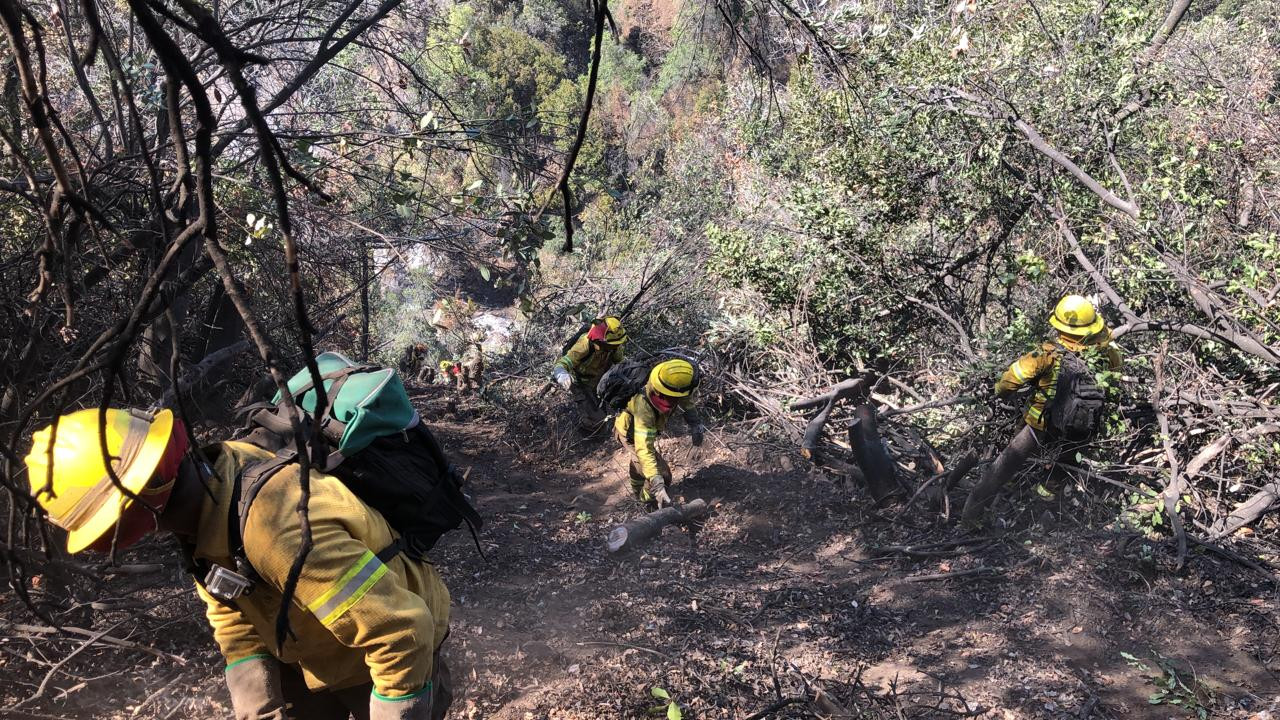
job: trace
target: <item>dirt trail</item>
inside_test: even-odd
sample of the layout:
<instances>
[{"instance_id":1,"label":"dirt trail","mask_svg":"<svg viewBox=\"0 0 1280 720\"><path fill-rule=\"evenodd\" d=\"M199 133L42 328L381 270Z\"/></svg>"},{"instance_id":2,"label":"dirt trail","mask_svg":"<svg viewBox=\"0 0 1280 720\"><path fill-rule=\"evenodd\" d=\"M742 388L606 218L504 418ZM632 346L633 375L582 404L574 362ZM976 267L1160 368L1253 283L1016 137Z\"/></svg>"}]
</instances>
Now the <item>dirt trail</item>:
<instances>
[{"instance_id":1,"label":"dirt trail","mask_svg":"<svg viewBox=\"0 0 1280 720\"><path fill-rule=\"evenodd\" d=\"M1215 556L1194 554L1185 573L1175 576L1165 548L1137 543L1117 554L1106 534L1075 523L1017 528L956 547L923 548L915 556L876 553L876 548L962 539L956 530L919 526L872 513L859 488L799 469L799 461L765 454L768 446L718 434L696 451L681 437L662 440L676 471L676 496L705 498L716 507L696 537L673 527L641 553L611 558L603 548L608 528L640 511L625 491L625 472L611 437L580 441L562 411L505 414L474 398L452 413L442 392L427 389L415 398L461 467L469 469L468 486L486 518L484 563L466 532L451 533L433 553L454 598L449 655L457 688L453 718L503 720L653 717L653 688L662 688L684 708L684 717L737 719L822 689L823 701L787 704L768 717L799 718L846 709L860 717L954 717L984 710L992 718L1194 718L1197 703L1217 716L1265 719L1280 710L1280 603L1275 582ZM221 668L198 605L165 546L155 542L129 553L128 562L166 562L165 573L113 581L102 594L148 585L148 600L167 600L133 618L128 611L87 611L81 626L103 629L124 618L113 634L186 658L186 664L116 648L92 647L55 672L46 696L0 718L228 718ZM9 625L0 638L0 708L30 695L50 667L80 642L33 639L14 630L13 622L32 623L8 598ZM1018 502L1036 504L1026 516L1071 516L1071 504L1023 497ZM1186 684L1158 705L1148 701L1173 672ZM920 576L965 571L965 576L916 583Z\"/></svg>"},{"instance_id":2,"label":"dirt trail","mask_svg":"<svg viewBox=\"0 0 1280 720\"><path fill-rule=\"evenodd\" d=\"M635 556L609 557L602 545L609 528L640 511L625 491L624 469L611 437L582 442L563 430L568 418L531 413L494 424L473 404L461 419L436 422L440 433L471 468L471 485L490 520L484 536L491 563L478 561L467 537L453 536L439 556L456 602L451 651L466 685L456 717L493 719L646 717L655 686L665 690L686 708L686 717L741 718L805 691L805 682L822 687L836 705L872 714L946 717L987 707L991 717L1177 717L1189 714L1169 701L1200 705L1222 716L1250 717L1280 703L1280 638L1275 584L1214 556L1197 555L1186 574L1174 576L1163 549L1138 543L1117 556L1106 534L1067 522L1051 530L1029 527L955 549L926 550L924 557L877 556L874 547L923 544L962 537L953 530L912 527L875 517L859 489L795 469L800 461L764 456L764 448L721 436L695 451L684 437L662 441L676 469L678 495L713 500L717 509L695 538L676 528ZM1161 662L1187 685L1156 706L1149 699L1169 677ZM771 717L813 717L814 706L796 703ZM911 577L969 570L976 574L953 579L912 583ZM558 456L547 448L547 435L569 438L570 447ZM1060 504L1022 498L1042 509L1065 515Z\"/></svg>"}]
</instances>

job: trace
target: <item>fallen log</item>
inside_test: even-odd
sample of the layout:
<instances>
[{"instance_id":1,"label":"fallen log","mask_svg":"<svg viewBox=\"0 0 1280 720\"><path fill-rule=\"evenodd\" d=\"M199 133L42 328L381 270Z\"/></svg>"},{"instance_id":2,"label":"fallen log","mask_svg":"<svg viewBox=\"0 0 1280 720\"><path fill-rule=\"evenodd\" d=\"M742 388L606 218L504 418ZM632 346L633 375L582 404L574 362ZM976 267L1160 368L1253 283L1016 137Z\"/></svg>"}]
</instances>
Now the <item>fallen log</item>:
<instances>
[{"instance_id":1,"label":"fallen log","mask_svg":"<svg viewBox=\"0 0 1280 720\"><path fill-rule=\"evenodd\" d=\"M1274 481L1264 486L1257 492L1245 501L1236 506L1229 515L1218 524L1213 530L1210 539L1215 540L1224 538L1264 516L1273 509L1280 505L1280 481Z\"/></svg>"},{"instance_id":2,"label":"fallen log","mask_svg":"<svg viewBox=\"0 0 1280 720\"><path fill-rule=\"evenodd\" d=\"M851 378L839 383L822 395L812 398L797 401L790 406L790 410L797 411L809 410L829 404L833 404L841 399L848 397L860 391L865 386L865 381L861 378Z\"/></svg>"},{"instance_id":3,"label":"fallen log","mask_svg":"<svg viewBox=\"0 0 1280 720\"><path fill-rule=\"evenodd\" d=\"M695 499L681 506L671 506L660 509L629 521L616 527L608 535L607 546L610 553L616 553L634 548L659 535L666 526L674 524L686 524L706 514L708 507L703 499Z\"/></svg>"},{"instance_id":4,"label":"fallen log","mask_svg":"<svg viewBox=\"0 0 1280 720\"><path fill-rule=\"evenodd\" d=\"M848 438L856 462L862 471L875 503L879 505L900 490L895 464L879 434L875 408L866 403L857 407L854 412L854 418L847 427Z\"/></svg>"}]
</instances>

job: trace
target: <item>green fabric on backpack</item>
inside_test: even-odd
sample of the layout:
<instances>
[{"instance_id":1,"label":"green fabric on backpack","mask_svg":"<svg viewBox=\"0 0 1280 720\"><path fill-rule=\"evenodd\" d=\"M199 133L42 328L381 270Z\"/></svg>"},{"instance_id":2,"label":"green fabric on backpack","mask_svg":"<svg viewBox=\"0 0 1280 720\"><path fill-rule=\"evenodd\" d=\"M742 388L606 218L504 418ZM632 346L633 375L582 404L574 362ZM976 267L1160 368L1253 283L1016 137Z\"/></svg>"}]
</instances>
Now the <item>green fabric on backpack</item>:
<instances>
[{"instance_id":1,"label":"green fabric on backpack","mask_svg":"<svg viewBox=\"0 0 1280 720\"><path fill-rule=\"evenodd\" d=\"M327 415L341 425L325 429L325 434L337 443L337 451L348 456L366 447L377 438L406 430L418 422L418 416L411 403L399 375L391 368L357 364L339 353L327 352L315 358L331 405ZM305 368L289 380L288 386L298 404L309 413L315 413L316 397L310 372ZM278 392L271 402L278 405L282 395ZM336 385L338 389L335 397L332 390Z\"/></svg>"}]
</instances>

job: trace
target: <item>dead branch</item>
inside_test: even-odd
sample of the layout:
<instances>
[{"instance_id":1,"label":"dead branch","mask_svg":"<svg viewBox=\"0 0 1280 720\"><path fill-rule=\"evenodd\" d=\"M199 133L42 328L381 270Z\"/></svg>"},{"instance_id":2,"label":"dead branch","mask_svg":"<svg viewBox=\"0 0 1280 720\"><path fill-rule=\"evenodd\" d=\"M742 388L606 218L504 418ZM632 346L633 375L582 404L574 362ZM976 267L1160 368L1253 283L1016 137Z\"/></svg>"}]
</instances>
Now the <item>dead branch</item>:
<instances>
[{"instance_id":1,"label":"dead branch","mask_svg":"<svg viewBox=\"0 0 1280 720\"><path fill-rule=\"evenodd\" d=\"M970 450L960 459L948 474L943 484L943 491L946 492L951 489L979 463L979 453L975 450Z\"/></svg>"},{"instance_id":2,"label":"dead branch","mask_svg":"<svg viewBox=\"0 0 1280 720\"><path fill-rule=\"evenodd\" d=\"M984 566L970 569L940 573L912 576L902 579L906 583L914 583L927 582L983 575L1003 575L1005 571L998 568Z\"/></svg>"},{"instance_id":3,"label":"dead branch","mask_svg":"<svg viewBox=\"0 0 1280 720\"><path fill-rule=\"evenodd\" d=\"M985 110L984 118L1004 120L1028 141L1030 145L1043 155L1064 169L1108 205L1124 213L1135 220L1139 218L1139 207L1134 201L1121 198L1105 187L1045 139L1036 128L1012 112L1002 112L991 103L975 94L953 87L945 88L944 92L979 106Z\"/></svg>"},{"instance_id":4,"label":"dead branch","mask_svg":"<svg viewBox=\"0 0 1280 720\"><path fill-rule=\"evenodd\" d=\"M765 708L744 718L744 720L760 720L770 715L791 705L795 704L811 702L811 698L806 695L801 697L796 697L784 698L777 701Z\"/></svg>"},{"instance_id":5,"label":"dead branch","mask_svg":"<svg viewBox=\"0 0 1280 720\"><path fill-rule=\"evenodd\" d=\"M221 365L251 348L251 343L247 340L241 340L229 346L210 353L198 363L190 368L184 376L180 379L175 388L171 387L165 392L160 401L161 406L171 406L176 399L178 393L189 393L196 384L202 382L207 375Z\"/></svg>"},{"instance_id":6,"label":"dead branch","mask_svg":"<svg viewBox=\"0 0 1280 720\"><path fill-rule=\"evenodd\" d=\"M586 94L576 133L568 151L556 185L562 199L565 240L561 251L568 253L573 251L572 192L569 182L579 153L585 141L591 112L596 92L598 75L602 52L602 45L605 25L609 20L610 16L606 0L593 0L594 16L594 31ZM548 196L531 220L534 225L538 222L554 197L553 194Z\"/></svg>"},{"instance_id":7,"label":"dead branch","mask_svg":"<svg viewBox=\"0 0 1280 720\"><path fill-rule=\"evenodd\" d=\"M1268 423L1253 427L1239 433L1231 432L1225 433L1204 447L1187 465L1185 475L1189 478L1195 477L1208 463L1212 461L1233 443L1243 444L1268 434L1280 432L1280 424Z\"/></svg>"},{"instance_id":8,"label":"dead branch","mask_svg":"<svg viewBox=\"0 0 1280 720\"><path fill-rule=\"evenodd\" d=\"M1161 25L1154 34L1147 48L1143 51L1138 60L1139 65L1149 65L1159 53L1173 33L1185 15L1191 3L1191 0L1175 0L1172 4Z\"/></svg>"},{"instance_id":9,"label":"dead branch","mask_svg":"<svg viewBox=\"0 0 1280 720\"><path fill-rule=\"evenodd\" d=\"M23 706L42 697L46 691L49 683L56 674L69 662L85 650L108 635L108 633L132 618L125 618L99 632L93 634L70 653L51 666L44 676L36 690L28 697L12 705L11 709Z\"/></svg>"},{"instance_id":10,"label":"dead branch","mask_svg":"<svg viewBox=\"0 0 1280 720\"><path fill-rule=\"evenodd\" d=\"M979 403L982 399L974 395L961 395L954 397L926 402L895 409L884 409L877 414L880 419L886 419L898 416L922 411L961 404Z\"/></svg>"},{"instance_id":11,"label":"dead branch","mask_svg":"<svg viewBox=\"0 0 1280 720\"><path fill-rule=\"evenodd\" d=\"M1117 327L1111 333L1117 339L1129 333L1161 331L1177 332L1201 339L1213 340L1233 347L1273 365L1280 365L1280 352L1260 343L1241 333L1225 330L1221 332L1190 323L1159 321L1142 318L1135 313L1088 257L1071 227L1059 200L1056 204L1046 203L1042 197L1040 202L1055 219L1059 232L1071 247L1073 256L1094 282L1098 288L1124 316L1126 323Z\"/></svg>"},{"instance_id":12,"label":"dead branch","mask_svg":"<svg viewBox=\"0 0 1280 720\"><path fill-rule=\"evenodd\" d=\"M1249 401L1224 399L1214 400L1206 400L1193 393L1186 391L1179 391L1177 395L1178 402L1183 402L1199 406L1218 415L1230 417L1280 421L1280 407Z\"/></svg>"},{"instance_id":13,"label":"dead branch","mask_svg":"<svg viewBox=\"0 0 1280 720\"><path fill-rule=\"evenodd\" d=\"M1219 522L1212 532L1210 539L1214 540L1223 538L1259 519L1280 505L1280 480L1275 480L1265 485L1248 499L1236 506L1228 516Z\"/></svg>"},{"instance_id":14,"label":"dead branch","mask_svg":"<svg viewBox=\"0 0 1280 720\"><path fill-rule=\"evenodd\" d=\"M865 384L865 380L861 378L853 378L843 381L821 395L813 398L796 401L789 406L792 411L801 411L823 406L828 403L849 397L860 391Z\"/></svg>"},{"instance_id":15,"label":"dead branch","mask_svg":"<svg viewBox=\"0 0 1280 720\"><path fill-rule=\"evenodd\" d=\"M48 626L21 624L14 624L6 627L16 632L45 635L61 633L67 633L84 637L96 638L96 642L101 642L118 648L145 653L183 666L188 662L186 658L161 651L151 647L112 636L108 634L101 634L78 627L66 626L59 628Z\"/></svg>"},{"instance_id":16,"label":"dead branch","mask_svg":"<svg viewBox=\"0 0 1280 720\"><path fill-rule=\"evenodd\" d=\"M1187 479L1179 473L1178 459L1172 443L1167 415L1160 410L1160 395L1163 389L1164 379L1164 362L1167 350L1167 340L1154 359L1154 371L1155 379L1151 396L1152 404L1156 409L1156 415L1170 475L1167 483L1161 494L1164 515L1169 521L1177 541L1177 551L1176 570L1181 571L1185 564L1187 552L1187 534L1178 511L1178 504L1187 487Z\"/></svg>"}]
</instances>

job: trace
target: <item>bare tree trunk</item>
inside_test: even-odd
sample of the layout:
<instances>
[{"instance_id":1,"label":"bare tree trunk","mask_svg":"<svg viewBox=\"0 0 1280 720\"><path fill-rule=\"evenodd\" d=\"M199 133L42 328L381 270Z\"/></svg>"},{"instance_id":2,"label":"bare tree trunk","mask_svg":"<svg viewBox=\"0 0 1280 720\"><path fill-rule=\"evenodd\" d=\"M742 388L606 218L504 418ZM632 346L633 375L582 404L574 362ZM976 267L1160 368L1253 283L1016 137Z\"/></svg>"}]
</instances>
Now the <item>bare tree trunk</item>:
<instances>
[{"instance_id":1,"label":"bare tree trunk","mask_svg":"<svg viewBox=\"0 0 1280 720\"><path fill-rule=\"evenodd\" d=\"M696 499L682 506L669 506L632 520L616 527L610 532L607 542L609 553L616 553L632 549L660 535L664 528L672 524L687 523L707 513L707 503L701 499Z\"/></svg>"},{"instance_id":2,"label":"bare tree trunk","mask_svg":"<svg viewBox=\"0 0 1280 720\"><path fill-rule=\"evenodd\" d=\"M847 427L848 439L856 461L866 479L868 487L877 505L882 503L900 490L894 462L880 437L875 408L867 403L856 407L854 420Z\"/></svg>"}]
</instances>

